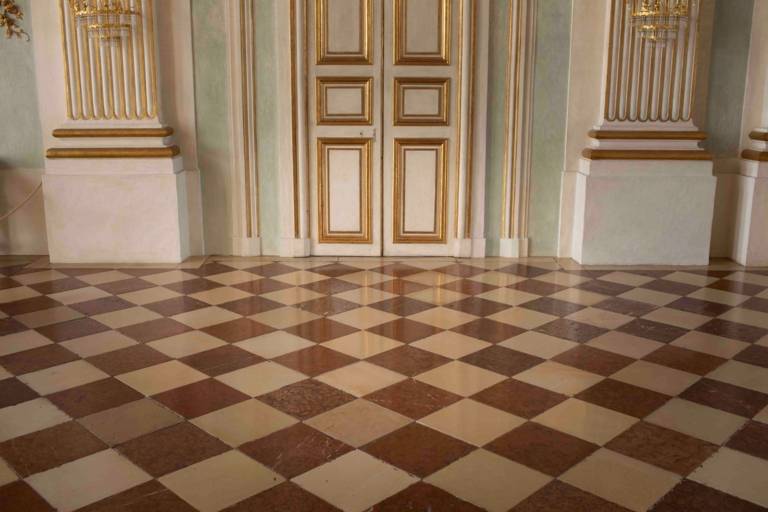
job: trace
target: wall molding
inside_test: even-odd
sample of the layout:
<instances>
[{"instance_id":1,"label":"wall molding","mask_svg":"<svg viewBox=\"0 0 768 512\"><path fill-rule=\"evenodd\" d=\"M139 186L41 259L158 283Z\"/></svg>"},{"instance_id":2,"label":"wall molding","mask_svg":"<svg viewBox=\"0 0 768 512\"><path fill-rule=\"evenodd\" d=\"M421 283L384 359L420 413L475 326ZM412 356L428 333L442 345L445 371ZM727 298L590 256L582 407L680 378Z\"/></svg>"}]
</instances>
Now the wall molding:
<instances>
[{"instance_id":1,"label":"wall molding","mask_svg":"<svg viewBox=\"0 0 768 512\"><path fill-rule=\"evenodd\" d=\"M249 256L260 254L259 173L257 143L257 108L258 94L256 80L257 73L256 62L257 51L255 33L255 0L228 0L228 47L230 86L232 168L231 183L233 188L232 223L232 250L234 255Z\"/></svg>"},{"instance_id":2,"label":"wall molding","mask_svg":"<svg viewBox=\"0 0 768 512\"><path fill-rule=\"evenodd\" d=\"M537 0L510 0L507 13L508 35L507 47L506 82L504 109L506 116L503 168L500 240L520 241L505 243L504 246L515 247L514 251L505 251L511 254L515 252L519 258L527 256L528 243L523 243L528 237L532 134L533 94Z\"/></svg>"}]
</instances>

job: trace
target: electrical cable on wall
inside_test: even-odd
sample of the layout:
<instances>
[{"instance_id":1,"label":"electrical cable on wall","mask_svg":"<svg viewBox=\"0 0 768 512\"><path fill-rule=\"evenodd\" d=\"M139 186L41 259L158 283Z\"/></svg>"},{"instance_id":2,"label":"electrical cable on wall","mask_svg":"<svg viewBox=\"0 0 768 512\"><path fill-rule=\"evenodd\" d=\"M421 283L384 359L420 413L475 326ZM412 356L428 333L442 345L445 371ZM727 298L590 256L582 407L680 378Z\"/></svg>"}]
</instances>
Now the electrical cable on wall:
<instances>
[{"instance_id":1,"label":"electrical cable on wall","mask_svg":"<svg viewBox=\"0 0 768 512\"><path fill-rule=\"evenodd\" d=\"M22 207L41 189L42 185L42 180L23 201L6 213L0 216L0 221L3 221L14 213Z\"/></svg>"}]
</instances>

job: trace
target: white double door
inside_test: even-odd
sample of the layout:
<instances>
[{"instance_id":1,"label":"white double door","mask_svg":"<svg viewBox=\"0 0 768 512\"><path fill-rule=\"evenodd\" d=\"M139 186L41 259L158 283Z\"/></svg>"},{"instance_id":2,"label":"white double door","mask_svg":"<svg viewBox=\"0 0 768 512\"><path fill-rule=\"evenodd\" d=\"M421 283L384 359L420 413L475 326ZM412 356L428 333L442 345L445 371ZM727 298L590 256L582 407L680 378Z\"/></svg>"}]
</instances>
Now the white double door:
<instances>
[{"instance_id":1,"label":"white double door","mask_svg":"<svg viewBox=\"0 0 768 512\"><path fill-rule=\"evenodd\" d=\"M437 256L455 254L460 208L458 204L461 168L462 112L461 63L465 48L459 0L309 0L306 14L308 151L312 253L319 255L414 255Z\"/></svg>"}]
</instances>

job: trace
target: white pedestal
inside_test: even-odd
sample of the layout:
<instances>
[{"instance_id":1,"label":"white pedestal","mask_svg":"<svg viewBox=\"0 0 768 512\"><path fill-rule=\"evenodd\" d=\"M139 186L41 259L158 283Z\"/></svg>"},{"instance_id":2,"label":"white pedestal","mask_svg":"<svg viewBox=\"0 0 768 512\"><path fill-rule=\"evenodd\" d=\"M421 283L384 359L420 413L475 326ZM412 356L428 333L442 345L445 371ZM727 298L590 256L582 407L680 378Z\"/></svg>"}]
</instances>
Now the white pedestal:
<instances>
[{"instance_id":1,"label":"white pedestal","mask_svg":"<svg viewBox=\"0 0 768 512\"><path fill-rule=\"evenodd\" d=\"M60 160L51 165L43 179L43 188L50 259L52 263L178 263L190 256L186 175L174 168L180 163L180 157L164 159L153 159L156 166L148 159L135 167L139 173L110 172L113 160L73 159ZM152 167L163 170L152 173ZM115 166L124 168L125 161Z\"/></svg>"},{"instance_id":2,"label":"white pedestal","mask_svg":"<svg viewBox=\"0 0 768 512\"><path fill-rule=\"evenodd\" d=\"M762 162L751 160L742 160L742 166L738 184L738 197L736 221L732 258L740 264L747 266L768 266L768 162Z\"/></svg>"},{"instance_id":3,"label":"white pedestal","mask_svg":"<svg viewBox=\"0 0 768 512\"><path fill-rule=\"evenodd\" d=\"M633 264L683 265L703 265L708 264L716 179L712 174L712 161L674 160L594 160L582 159L577 177L573 227L573 242L572 253L575 260L582 264L626 265Z\"/></svg>"}]
</instances>

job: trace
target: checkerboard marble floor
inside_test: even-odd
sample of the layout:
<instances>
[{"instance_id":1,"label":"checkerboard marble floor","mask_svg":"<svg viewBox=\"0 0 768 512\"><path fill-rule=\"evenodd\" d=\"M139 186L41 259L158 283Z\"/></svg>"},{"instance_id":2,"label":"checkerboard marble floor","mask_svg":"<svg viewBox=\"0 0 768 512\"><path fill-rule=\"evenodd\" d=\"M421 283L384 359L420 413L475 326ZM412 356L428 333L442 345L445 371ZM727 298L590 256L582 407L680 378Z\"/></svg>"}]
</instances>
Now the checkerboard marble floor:
<instances>
[{"instance_id":1,"label":"checkerboard marble floor","mask_svg":"<svg viewBox=\"0 0 768 512\"><path fill-rule=\"evenodd\" d=\"M283 261L218 258L192 268L41 268L20 260L0 263L0 510L247 511L569 511L745 512L768 510L768 271L724 265L692 270L581 269L551 260L331 259L314 258Z\"/></svg>"}]
</instances>

